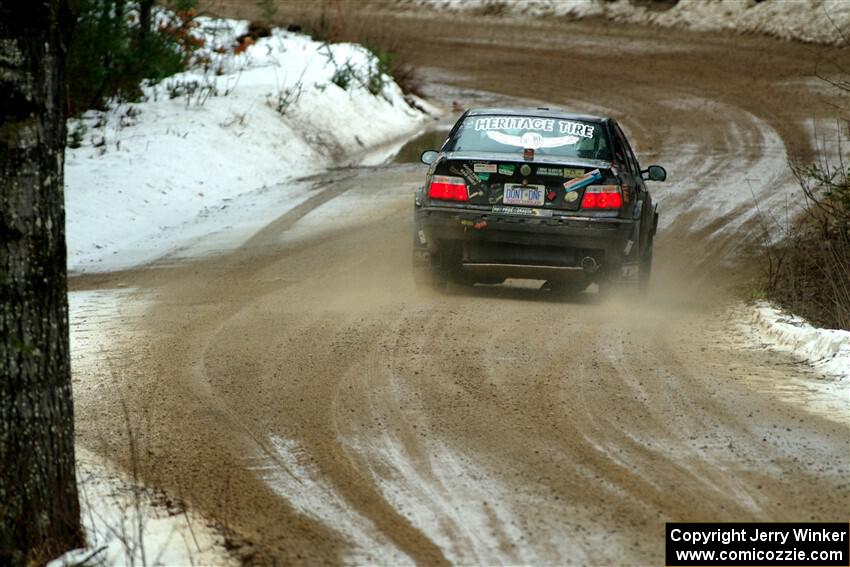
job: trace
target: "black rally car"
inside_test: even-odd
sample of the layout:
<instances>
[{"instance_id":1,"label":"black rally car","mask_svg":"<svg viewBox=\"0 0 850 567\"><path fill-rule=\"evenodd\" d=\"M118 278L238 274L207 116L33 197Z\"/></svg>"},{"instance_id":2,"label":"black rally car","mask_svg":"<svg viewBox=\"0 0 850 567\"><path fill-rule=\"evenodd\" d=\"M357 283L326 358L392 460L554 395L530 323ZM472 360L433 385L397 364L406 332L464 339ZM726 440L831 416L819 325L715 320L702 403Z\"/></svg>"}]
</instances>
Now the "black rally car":
<instances>
[{"instance_id":1,"label":"black rally car","mask_svg":"<svg viewBox=\"0 0 850 567\"><path fill-rule=\"evenodd\" d=\"M664 181L667 173L661 166L640 167L621 128L613 119L540 108L536 109L476 109L465 112L451 130L440 151L425 151L420 158L429 167L424 186L418 189L415 200L413 265L417 284L441 287L451 281L458 283L500 283L507 278L543 279L548 289L578 292L594 281L602 287L614 282L645 290L649 280L658 215L644 180Z\"/></svg>"}]
</instances>

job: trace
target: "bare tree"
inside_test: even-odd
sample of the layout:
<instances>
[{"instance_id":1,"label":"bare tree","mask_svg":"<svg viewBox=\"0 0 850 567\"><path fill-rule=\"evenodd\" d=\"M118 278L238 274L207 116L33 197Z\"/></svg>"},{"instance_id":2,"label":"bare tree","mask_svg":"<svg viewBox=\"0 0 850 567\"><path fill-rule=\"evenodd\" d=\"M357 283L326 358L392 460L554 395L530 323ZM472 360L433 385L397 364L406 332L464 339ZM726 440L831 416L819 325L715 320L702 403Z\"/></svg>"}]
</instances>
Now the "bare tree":
<instances>
[{"instance_id":1,"label":"bare tree","mask_svg":"<svg viewBox=\"0 0 850 567\"><path fill-rule=\"evenodd\" d=\"M18 565L41 562L83 543L75 475L73 403L70 377L63 186L65 88L63 70L66 47L72 20L66 0L0 0L0 565Z\"/></svg>"}]
</instances>

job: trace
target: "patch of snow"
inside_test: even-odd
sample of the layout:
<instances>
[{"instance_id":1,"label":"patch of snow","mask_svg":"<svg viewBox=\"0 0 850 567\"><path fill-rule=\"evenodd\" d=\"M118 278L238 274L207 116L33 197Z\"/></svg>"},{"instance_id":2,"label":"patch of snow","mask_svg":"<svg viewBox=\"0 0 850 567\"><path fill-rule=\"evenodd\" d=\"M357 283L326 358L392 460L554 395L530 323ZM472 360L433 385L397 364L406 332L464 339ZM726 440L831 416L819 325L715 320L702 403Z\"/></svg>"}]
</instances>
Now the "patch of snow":
<instances>
[{"instance_id":1,"label":"patch of snow","mask_svg":"<svg viewBox=\"0 0 850 567\"><path fill-rule=\"evenodd\" d=\"M150 304L152 298L140 294L137 289L125 287L116 288L68 292L70 339L70 353L75 404L98 404L104 390L118 388L122 381L117 380L110 360L116 353L145 336L145 332L137 324Z\"/></svg>"},{"instance_id":2,"label":"patch of snow","mask_svg":"<svg viewBox=\"0 0 850 567\"><path fill-rule=\"evenodd\" d=\"M477 15L502 15L535 17L546 16L569 16L578 18L607 15L606 4L597 0L525 0L521 1L511 0L401 0L401 5L411 5L419 8L473 13Z\"/></svg>"},{"instance_id":3,"label":"patch of snow","mask_svg":"<svg viewBox=\"0 0 850 567\"><path fill-rule=\"evenodd\" d=\"M675 6L663 11L633 4L630 0L527 0L523 1L505 0L399 0L401 6L419 9L444 10L491 16L539 18L548 16L569 17L578 19L590 17L605 17L614 21L707 31L728 31L765 34L788 40L839 45L845 44L845 30L850 29L850 4L845 0L775 0L755 3L750 0L679 0Z\"/></svg>"},{"instance_id":4,"label":"patch of snow","mask_svg":"<svg viewBox=\"0 0 850 567\"><path fill-rule=\"evenodd\" d=\"M231 236L244 238L249 229L267 223L307 198L296 179L319 172L332 164L374 163L393 153L395 147L423 127L426 115L412 108L391 78L378 72L375 59L364 47L353 44L323 44L306 36L275 29L270 37L260 38L239 54L227 49L247 27L247 22L200 19L205 41L206 62L152 86L144 86L144 102L117 105L104 112L90 112L69 124L72 140L76 131L82 145L66 149L66 210L69 271L78 273L116 270L150 262L189 243L236 225L244 227ZM345 90L332 81L342 72L351 82ZM244 196L253 205L247 210L240 209ZM369 93L369 79L377 94Z\"/></svg>"},{"instance_id":5,"label":"patch of snow","mask_svg":"<svg viewBox=\"0 0 850 567\"><path fill-rule=\"evenodd\" d=\"M374 186L368 183L368 177L360 173L343 182L348 186L342 194L326 200L295 223L291 228L280 235L280 242L299 242L323 237L331 233L342 234L351 229L386 219L388 210L406 208L412 203L415 186L400 180L398 184L382 186L380 191L376 191ZM333 219L332 224L327 219Z\"/></svg>"},{"instance_id":6,"label":"patch of snow","mask_svg":"<svg viewBox=\"0 0 850 567\"><path fill-rule=\"evenodd\" d=\"M494 472L467 452L427 436L414 454L392 433L386 432L378 437L346 439L346 444L368 463L372 476L387 501L413 525L438 546L450 563L494 565L588 563L595 550L606 549L601 562L621 563L628 545L617 533L600 530L578 534L571 527L589 524L581 506L543 496L535 486L510 487L502 483ZM618 487L611 485L608 490L617 491Z\"/></svg>"},{"instance_id":7,"label":"patch of snow","mask_svg":"<svg viewBox=\"0 0 850 567\"><path fill-rule=\"evenodd\" d=\"M270 442L274 450L274 454L262 454L251 460L247 469L252 470L280 496L285 499L298 511L319 521L336 530L351 543L351 554L347 559L354 564L413 565L413 561L383 536L373 523L353 509L332 487L322 480L320 475L309 462L309 457L296 441L271 434Z\"/></svg>"},{"instance_id":8,"label":"patch of snow","mask_svg":"<svg viewBox=\"0 0 850 567\"><path fill-rule=\"evenodd\" d=\"M81 447L77 447L77 479L80 498L82 522L86 533L88 547L70 551L48 563L48 567L61 567L81 564L111 566L154 565L238 565L237 561L225 552L223 537L202 518L193 512L154 503L152 491L135 483L108 463L96 457Z\"/></svg>"},{"instance_id":9,"label":"patch of snow","mask_svg":"<svg viewBox=\"0 0 850 567\"><path fill-rule=\"evenodd\" d=\"M786 313L766 302L760 301L751 306L742 305L732 309L733 335L739 335L733 340L734 348L769 349L775 352L787 354L809 368L808 372L800 372L800 368L793 368L779 381L774 375L769 381L755 375L744 376L745 381L790 403L818 416L843 424L850 424L850 344L850 332L816 328L801 318ZM777 361L777 365L787 365L787 362Z\"/></svg>"},{"instance_id":10,"label":"patch of snow","mask_svg":"<svg viewBox=\"0 0 850 567\"><path fill-rule=\"evenodd\" d=\"M786 313L766 302L758 301L752 309L752 323L758 330L764 341L774 349L789 353L823 373L840 380L843 384L843 393L846 401L850 401L850 331L826 329L814 327L803 318Z\"/></svg>"},{"instance_id":11,"label":"patch of snow","mask_svg":"<svg viewBox=\"0 0 850 567\"><path fill-rule=\"evenodd\" d=\"M535 525L535 538L530 538L528 522L536 523L537 516L551 517L560 515L573 518L580 510L564 511L564 504L542 498L532 490L508 489L468 456L442 443L430 442L422 453L412 459L401 442L389 432L377 438L345 440L346 448L364 459L382 495L393 508L440 548L450 562L458 564L491 564L546 563L557 557L587 560L586 548L564 536L561 529L545 525ZM368 518L359 513L329 484L321 478L321 471L315 470L305 449L295 441L272 435L270 441L273 448L272 454L261 454L249 460L247 467L297 510L335 529L352 544L353 551L347 559L354 563L406 565L413 561L388 541ZM616 534L600 534L594 546L605 543L623 550L625 545ZM516 514L512 508L513 503L534 511L529 518ZM423 463L421 455L434 455Z\"/></svg>"},{"instance_id":12,"label":"patch of snow","mask_svg":"<svg viewBox=\"0 0 850 567\"><path fill-rule=\"evenodd\" d=\"M735 118L723 124L723 129L712 133L720 138L711 151L676 136L666 141L657 156L657 161L667 166L671 178L676 180L677 191L659 190L653 193L660 212L660 224L662 228L675 222L687 213L696 213L690 229L697 230L713 225L712 236L741 229L759 216L769 227L798 212L797 198L800 190L788 166L788 153L781 136L766 121L743 109L699 97L682 95L662 102L670 108L703 112L714 111ZM739 156L737 162L730 165L729 155Z\"/></svg>"},{"instance_id":13,"label":"patch of snow","mask_svg":"<svg viewBox=\"0 0 850 567\"><path fill-rule=\"evenodd\" d=\"M788 0L753 3L748 0L680 0L677 4L667 11L657 12L635 8L633 12L621 16L624 20L670 27L677 27L705 31L730 31L766 34L783 39L826 44L844 44L845 40L842 34L850 25L850 4L844 0Z\"/></svg>"},{"instance_id":14,"label":"patch of snow","mask_svg":"<svg viewBox=\"0 0 850 567\"><path fill-rule=\"evenodd\" d=\"M511 498L509 492L444 444L435 443L421 454L436 456L425 463L418 462L406 452L402 444L389 433L384 433L380 439L371 439L352 443L352 448L367 458L373 477L387 500L418 529L439 547L449 561L456 564L483 564L487 565L543 562L543 558L536 556L535 549L524 544L526 539L507 505Z\"/></svg>"}]
</instances>

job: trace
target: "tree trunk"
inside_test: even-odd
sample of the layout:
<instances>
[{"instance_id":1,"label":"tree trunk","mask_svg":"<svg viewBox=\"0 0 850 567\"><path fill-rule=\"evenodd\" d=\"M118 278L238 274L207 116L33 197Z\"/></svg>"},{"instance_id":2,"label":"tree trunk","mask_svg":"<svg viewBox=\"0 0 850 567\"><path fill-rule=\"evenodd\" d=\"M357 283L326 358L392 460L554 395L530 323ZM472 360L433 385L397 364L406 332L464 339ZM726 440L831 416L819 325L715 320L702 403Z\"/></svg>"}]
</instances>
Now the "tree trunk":
<instances>
[{"instance_id":1,"label":"tree trunk","mask_svg":"<svg viewBox=\"0 0 850 567\"><path fill-rule=\"evenodd\" d=\"M64 58L72 20L66 0L34 0L30 2L0 1L0 565L41 563L65 551L83 545L75 472L73 403L70 375L64 220L63 174L65 137L64 102Z\"/></svg>"},{"instance_id":2,"label":"tree trunk","mask_svg":"<svg viewBox=\"0 0 850 567\"><path fill-rule=\"evenodd\" d=\"M154 0L141 0L139 4L139 12L140 16L137 42L139 46L143 46L152 28L152 11Z\"/></svg>"},{"instance_id":3,"label":"tree trunk","mask_svg":"<svg viewBox=\"0 0 850 567\"><path fill-rule=\"evenodd\" d=\"M115 0L115 21L116 27L122 31L126 29L127 24L125 20L125 0Z\"/></svg>"}]
</instances>

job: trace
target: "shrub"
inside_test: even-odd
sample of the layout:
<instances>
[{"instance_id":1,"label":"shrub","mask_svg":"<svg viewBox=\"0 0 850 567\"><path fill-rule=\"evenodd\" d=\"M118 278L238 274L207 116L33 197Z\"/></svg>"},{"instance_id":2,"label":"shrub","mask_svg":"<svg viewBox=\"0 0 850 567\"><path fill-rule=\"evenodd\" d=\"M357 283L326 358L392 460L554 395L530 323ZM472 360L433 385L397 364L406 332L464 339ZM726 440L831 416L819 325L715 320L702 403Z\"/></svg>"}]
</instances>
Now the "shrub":
<instances>
[{"instance_id":1,"label":"shrub","mask_svg":"<svg viewBox=\"0 0 850 567\"><path fill-rule=\"evenodd\" d=\"M374 46L367 47L374 57L374 65L370 65L367 87L370 93L374 95L378 95L382 92L386 82L384 77L391 73L391 68L396 56L393 52L382 50Z\"/></svg>"},{"instance_id":2,"label":"shrub","mask_svg":"<svg viewBox=\"0 0 850 567\"><path fill-rule=\"evenodd\" d=\"M408 95L414 95L424 99L422 88L422 81L415 67L410 64L404 63L396 63L390 70L390 74L403 92L407 96L409 104L411 101Z\"/></svg>"},{"instance_id":3,"label":"shrub","mask_svg":"<svg viewBox=\"0 0 850 567\"><path fill-rule=\"evenodd\" d=\"M336 69L330 81L344 90L348 89L352 82L356 77L354 69L350 63L348 62Z\"/></svg>"},{"instance_id":4,"label":"shrub","mask_svg":"<svg viewBox=\"0 0 850 567\"><path fill-rule=\"evenodd\" d=\"M850 170L843 162L834 168L824 158L820 163L791 166L804 195L804 215L791 226L783 240L765 247L767 292L769 297L792 311L823 325L850 330Z\"/></svg>"},{"instance_id":5,"label":"shrub","mask_svg":"<svg viewBox=\"0 0 850 567\"><path fill-rule=\"evenodd\" d=\"M79 0L77 4L77 19L67 57L66 70L68 89L68 113L75 116L89 109L103 109L110 99L133 101L141 95L140 84L144 79L155 83L186 68L192 53L201 43L192 33L195 0L180 0L172 3L173 17L160 19L160 23L156 26L153 0L127 3L123 0Z\"/></svg>"},{"instance_id":6,"label":"shrub","mask_svg":"<svg viewBox=\"0 0 850 567\"><path fill-rule=\"evenodd\" d=\"M303 83L300 79L299 82L294 85L290 88L283 89L278 91L273 95L267 95L269 106L284 117L292 107L297 104L300 99L303 92Z\"/></svg>"},{"instance_id":7,"label":"shrub","mask_svg":"<svg viewBox=\"0 0 850 567\"><path fill-rule=\"evenodd\" d=\"M69 125L66 145L70 148L77 148L81 147L87 130L84 123L80 122L75 122L73 125Z\"/></svg>"}]
</instances>

